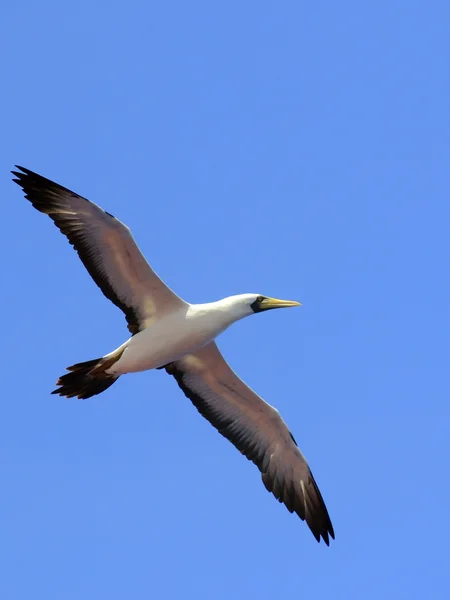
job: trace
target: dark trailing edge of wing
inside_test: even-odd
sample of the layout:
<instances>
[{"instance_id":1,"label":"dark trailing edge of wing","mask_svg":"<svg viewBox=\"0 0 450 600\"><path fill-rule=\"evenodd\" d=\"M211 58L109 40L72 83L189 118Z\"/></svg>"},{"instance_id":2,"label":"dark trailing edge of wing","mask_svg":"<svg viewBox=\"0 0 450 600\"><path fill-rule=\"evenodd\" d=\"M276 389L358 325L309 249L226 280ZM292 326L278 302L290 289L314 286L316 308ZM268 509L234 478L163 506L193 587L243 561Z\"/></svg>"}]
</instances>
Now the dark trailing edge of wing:
<instances>
[{"instance_id":1,"label":"dark trailing edge of wing","mask_svg":"<svg viewBox=\"0 0 450 600\"><path fill-rule=\"evenodd\" d=\"M21 171L11 171L15 177L13 181L23 189L25 196L37 210L45 214L49 215L59 229L68 239L70 243L75 249L84 265L94 281L106 297L124 312L128 325L128 329L133 335L139 331L139 325L137 316L133 308L124 304L117 296L113 288L102 270L95 252L83 235L83 229L75 215L61 212L64 195L70 195L88 201L70 190L23 167L15 165ZM108 216L114 217L107 212Z\"/></svg>"},{"instance_id":2,"label":"dark trailing edge of wing","mask_svg":"<svg viewBox=\"0 0 450 600\"><path fill-rule=\"evenodd\" d=\"M309 476L308 485L302 487L286 477L271 465L270 456L262 440L255 439L251 432L242 427L236 427L236 421L214 409L197 393L188 387L184 381L185 372L177 366L175 362L164 367L167 373L173 376L182 391L190 399L201 415L205 418L244 455L257 466L262 474L262 479L266 489L274 495L279 502L284 504L291 513L295 512L301 519L305 520L315 538L319 543L322 538L327 546L329 546L329 537L335 538L333 527L326 507L317 485L311 472L305 463ZM297 445L291 433L293 443ZM308 488L312 488L312 493L308 492Z\"/></svg>"}]
</instances>

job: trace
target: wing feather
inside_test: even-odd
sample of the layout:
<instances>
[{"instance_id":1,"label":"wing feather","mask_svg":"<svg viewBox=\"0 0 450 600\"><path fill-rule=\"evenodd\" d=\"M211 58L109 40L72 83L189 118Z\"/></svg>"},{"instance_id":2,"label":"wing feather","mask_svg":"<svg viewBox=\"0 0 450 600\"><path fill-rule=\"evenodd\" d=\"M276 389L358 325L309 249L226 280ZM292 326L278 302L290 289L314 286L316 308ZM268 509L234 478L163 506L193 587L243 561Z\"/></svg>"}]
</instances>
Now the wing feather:
<instances>
[{"instance_id":1,"label":"wing feather","mask_svg":"<svg viewBox=\"0 0 450 600\"><path fill-rule=\"evenodd\" d=\"M334 540L334 531L325 504L306 460L300 451L292 435L276 409L267 403L248 387L230 368L213 342L201 350L167 366L166 371L174 377L182 390L204 417L243 454L257 466L261 472L264 485L291 513L295 512L301 519L305 520L317 541L323 539L328 546L330 535Z\"/></svg>"},{"instance_id":2,"label":"wing feather","mask_svg":"<svg viewBox=\"0 0 450 600\"><path fill-rule=\"evenodd\" d=\"M112 215L95 204L62 186L18 165L19 171L13 171L14 181L24 190L25 196L37 210L48 215L73 246L90 275L106 297L124 312L130 332L134 334L149 325L162 314L183 303L162 281L151 268L137 246L128 227Z\"/></svg>"}]
</instances>

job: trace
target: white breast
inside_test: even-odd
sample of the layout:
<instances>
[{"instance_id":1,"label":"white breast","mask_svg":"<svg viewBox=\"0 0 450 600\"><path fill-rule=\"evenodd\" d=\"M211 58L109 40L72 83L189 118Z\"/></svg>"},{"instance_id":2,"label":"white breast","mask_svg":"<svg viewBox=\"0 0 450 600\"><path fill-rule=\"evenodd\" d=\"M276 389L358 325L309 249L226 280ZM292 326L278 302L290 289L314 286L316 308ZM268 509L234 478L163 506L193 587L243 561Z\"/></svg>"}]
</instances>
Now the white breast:
<instances>
[{"instance_id":1,"label":"white breast","mask_svg":"<svg viewBox=\"0 0 450 600\"><path fill-rule=\"evenodd\" d=\"M163 366L208 343L227 328L230 323L230 316L223 311L215 308L215 303L210 304L192 305L163 317L150 327L136 334L124 344L125 350L118 362L114 364L108 372L116 375L147 370Z\"/></svg>"}]
</instances>

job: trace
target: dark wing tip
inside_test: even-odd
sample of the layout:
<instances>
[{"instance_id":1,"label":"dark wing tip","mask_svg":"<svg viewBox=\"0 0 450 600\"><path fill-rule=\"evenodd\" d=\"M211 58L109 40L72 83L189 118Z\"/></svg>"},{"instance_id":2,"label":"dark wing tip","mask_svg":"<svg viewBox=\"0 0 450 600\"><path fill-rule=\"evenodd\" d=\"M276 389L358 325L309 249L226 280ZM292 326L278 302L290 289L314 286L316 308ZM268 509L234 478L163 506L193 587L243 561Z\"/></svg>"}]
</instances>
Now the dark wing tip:
<instances>
[{"instance_id":1,"label":"dark wing tip","mask_svg":"<svg viewBox=\"0 0 450 600\"><path fill-rule=\"evenodd\" d=\"M322 521L322 515L317 519L315 518L319 515L315 515L314 517L308 517L305 519L309 528L317 542L320 543L322 538L324 542L328 547L330 544L330 536L334 541L335 536L333 527L331 523L328 518L328 522L324 525Z\"/></svg>"},{"instance_id":2,"label":"dark wing tip","mask_svg":"<svg viewBox=\"0 0 450 600\"><path fill-rule=\"evenodd\" d=\"M305 520L316 541L320 543L322 538L324 542L328 547L330 544L330 536L334 541L335 537L334 529L324 505L320 511L313 514L308 514L304 519L299 515L302 520Z\"/></svg>"},{"instance_id":3,"label":"dark wing tip","mask_svg":"<svg viewBox=\"0 0 450 600\"><path fill-rule=\"evenodd\" d=\"M22 181L24 177L28 174L26 169L15 164L15 168L19 169L20 171L11 170L11 174L15 177L11 180L20 185L22 185Z\"/></svg>"},{"instance_id":4,"label":"dark wing tip","mask_svg":"<svg viewBox=\"0 0 450 600\"><path fill-rule=\"evenodd\" d=\"M335 537L335 536L332 524L330 522L327 529L323 530L318 536L315 536L318 542L320 543L320 539L322 538L325 543L329 548L330 544L330 536L334 541Z\"/></svg>"},{"instance_id":5,"label":"dark wing tip","mask_svg":"<svg viewBox=\"0 0 450 600\"><path fill-rule=\"evenodd\" d=\"M48 193L66 193L72 196L80 197L71 190L28 169L19 165L15 165L15 167L19 171L12 170L11 173L15 177L11 180L21 186L26 196L26 198L32 201L37 197L37 194Z\"/></svg>"},{"instance_id":6,"label":"dark wing tip","mask_svg":"<svg viewBox=\"0 0 450 600\"><path fill-rule=\"evenodd\" d=\"M311 474L311 479L308 487L312 485L312 489L306 490L305 491L306 498L304 500L305 504L308 508L305 515L305 519L308 526L316 539L320 544L321 537L326 545L330 546L330 536L334 541L335 537L334 530L325 504L316 483Z\"/></svg>"},{"instance_id":7,"label":"dark wing tip","mask_svg":"<svg viewBox=\"0 0 450 600\"><path fill-rule=\"evenodd\" d=\"M24 173L28 174L33 172L26 168L16 164L16 165L13 166L17 169L18 169ZM12 173L17 174L17 172L12 171Z\"/></svg>"},{"instance_id":8,"label":"dark wing tip","mask_svg":"<svg viewBox=\"0 0 450 600\"><path fill-rule=\"evenodd\" d=\"M262 479L266 489L274 495L278 501L285 504L289 512L297 514L300 519L305 521L317 542L323 540L326 545L330 546L330 538L335 539L334 530L327 509L317 485L308 467L308 472L296 477L292 471L288 474L278 465L269 463L268 469L262 473ZM305 466L302 457L302 468Z\"/></svg>"},{"instance_id":9,"label":"dark wing tip","mask_svg":"<svg viewBox=\"0 0 450 600\"><path fill-rule=\"evenodd\" d=\"M14 182L19 183L28 177L33 176L35 176L40 177L32 171L23 167L19 165L14 165L16 169L20 170L18 171L11 170L11 174L15 176L13 180Z\"/></svg>"}]
</instances>

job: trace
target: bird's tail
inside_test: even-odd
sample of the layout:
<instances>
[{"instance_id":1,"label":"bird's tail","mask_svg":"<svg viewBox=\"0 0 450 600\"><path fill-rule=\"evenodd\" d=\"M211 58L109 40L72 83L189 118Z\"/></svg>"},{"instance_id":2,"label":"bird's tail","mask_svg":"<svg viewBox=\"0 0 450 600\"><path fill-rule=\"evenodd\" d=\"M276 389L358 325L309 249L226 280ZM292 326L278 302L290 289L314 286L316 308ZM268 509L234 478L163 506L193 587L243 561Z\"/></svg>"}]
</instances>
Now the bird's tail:
<instances>
[{"instance_id":1,"label":"bird's tail","mask_svg":"<svg viewBox=\"0 0 450 600\"><path fill-rule=\"evenodd\" d=\"M51 393L70 398L77 396L80 399L86 399L101 393L111 386L119 377L106 372L120 357L123 353L123 349L121 351L101 358L75 364L67 368L69 372L59 378L57 382L58 388Z\"/></svg>"}]
</instances>

